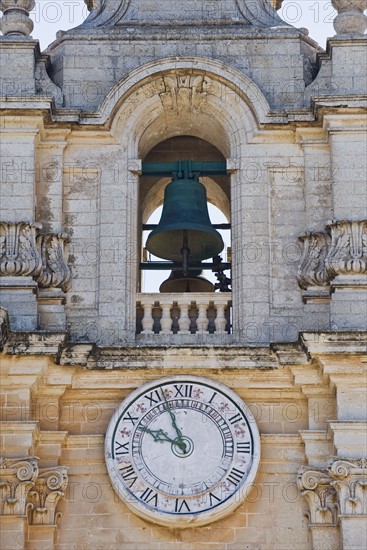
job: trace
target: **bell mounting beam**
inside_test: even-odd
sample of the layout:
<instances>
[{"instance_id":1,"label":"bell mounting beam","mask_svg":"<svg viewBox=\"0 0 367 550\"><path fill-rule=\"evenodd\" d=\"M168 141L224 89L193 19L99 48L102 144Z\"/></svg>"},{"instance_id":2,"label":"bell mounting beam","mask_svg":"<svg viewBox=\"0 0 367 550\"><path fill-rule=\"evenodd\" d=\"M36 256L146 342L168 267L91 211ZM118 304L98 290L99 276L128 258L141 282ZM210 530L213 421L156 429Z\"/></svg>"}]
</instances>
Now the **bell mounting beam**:
<instances>
[{"instance_id":1,"label":"bell mounting beam","mask_svg":"<svg viewBox=\"0 0 367 550\"><path fill-rule=\"evenodd\" d=\"M202 162L187 160L180 160L182 161L170 162L142 162L142 176L153 176L170 177L174 176L180 178L186 177L190 179L199 176L203 177L217 175L227 175L227 169L226 162Z\"/></svg>"}]
</instances>

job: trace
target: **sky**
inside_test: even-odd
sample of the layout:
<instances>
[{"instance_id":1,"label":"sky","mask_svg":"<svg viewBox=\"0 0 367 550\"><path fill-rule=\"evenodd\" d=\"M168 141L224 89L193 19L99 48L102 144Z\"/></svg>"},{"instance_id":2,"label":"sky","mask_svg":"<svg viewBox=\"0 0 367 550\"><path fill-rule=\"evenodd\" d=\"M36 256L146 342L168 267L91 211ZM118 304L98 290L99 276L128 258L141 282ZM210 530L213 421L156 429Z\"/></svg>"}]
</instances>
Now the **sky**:
<instances>
[{"instance_id":1,"label":"sky","mask_svg":"<svg viewBox=\"0 0 367 550\"><path fill-rule=\"evenodd\" d=\"M32 36L40 41L42 51L54 40L58 30L67 30L81 24L88 14L87 9L83 0L36 0L35 7L31 14L35 26ZM327 37L332 37L335 33L332 22L336 14L330 0L284 0L282 7L279 11L280 16L286 21L296 27L304 27L309 29L310 36L320 44L320 46L325 47Z\"/></svg>"}]
</instances>

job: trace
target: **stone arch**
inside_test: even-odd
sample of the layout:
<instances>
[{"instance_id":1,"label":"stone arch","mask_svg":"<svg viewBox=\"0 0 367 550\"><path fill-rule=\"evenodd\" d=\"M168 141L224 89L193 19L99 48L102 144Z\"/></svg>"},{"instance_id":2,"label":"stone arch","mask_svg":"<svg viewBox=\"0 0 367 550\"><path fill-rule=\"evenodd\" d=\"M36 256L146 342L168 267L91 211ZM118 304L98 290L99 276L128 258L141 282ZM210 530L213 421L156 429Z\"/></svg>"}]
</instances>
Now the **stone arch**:
<instances>
[{"instance_id":1,"label":"stone arch","mask_svg":"<svg viewBox=\"0 0 367 550\"><path fill-rule=\"evenodd\" d=\"M269 121L270 107L264 95L260 89L250 78L236 70L219 62L204 58L197 57L183 58L168 58L154 61L136 69L112 88L102 103L98 111L91 116L85 116L81 121L84 125L99 124L110 124L114 126L121 113L125 112L127 104L135 108L139 103L139 98L144 87L149 83L150 96L151 100L157 94L166 92L160 85L162 77L169 74L186 75L204 75L210 83L205 92L222 102L222 109L232 96L238 106L242 104L246 105L252 114L253 124L258 125Z\"/></svg>"}]
</instances>

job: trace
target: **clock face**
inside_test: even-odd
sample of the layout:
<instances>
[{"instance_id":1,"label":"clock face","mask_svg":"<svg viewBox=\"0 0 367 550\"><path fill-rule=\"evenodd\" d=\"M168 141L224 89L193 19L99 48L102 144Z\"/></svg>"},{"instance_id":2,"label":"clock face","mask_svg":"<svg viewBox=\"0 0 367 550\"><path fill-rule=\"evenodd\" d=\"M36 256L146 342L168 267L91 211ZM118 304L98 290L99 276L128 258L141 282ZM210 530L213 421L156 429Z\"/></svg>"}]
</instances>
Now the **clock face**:
<instances>
[{"instance_id":1,"label":"clock face","mask_svg":"<svg viewBox=\"0 0 367 550\"><path fill-rule=\"evenodd\" d=\"M173 376L151 382L135 390L120 405L112 418L107 431L105 445L106 463L114 489L132 511L144 518L169 527L191 527L215 521L235 509L247 495L256 476L260 455L260 438L254 418L248 408L235 393L225 386L205 378L189 376Z\"/></svg>"}]
</instances>

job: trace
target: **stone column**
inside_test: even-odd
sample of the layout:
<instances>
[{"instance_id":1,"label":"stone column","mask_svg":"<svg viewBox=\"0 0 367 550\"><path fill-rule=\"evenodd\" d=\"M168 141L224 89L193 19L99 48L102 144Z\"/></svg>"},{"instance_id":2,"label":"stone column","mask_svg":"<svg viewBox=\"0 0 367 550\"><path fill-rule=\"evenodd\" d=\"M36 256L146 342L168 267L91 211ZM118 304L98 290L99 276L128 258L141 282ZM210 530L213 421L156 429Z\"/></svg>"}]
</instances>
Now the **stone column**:
<instances>
[{"instance_id":1,"label":"stone column","mask_svg":"<svg viewBox=\"0 0 367 550\"><path fill-rule=\"evenodd\" d=\"M342 545L343 550L354 550L357 548L367 548L367 531L366 527L367 517L367 458L362 459L331 459L328 470L332 485L338 495L339 509L339 517L341 525Z\"/></svg>"},{"instance_id":2,"label":"stone column","mask_svg":"<svg viewBox=\"0 0 367 550\"><path fill-rule=\"evenodd\" d=\"M0 458L0 515L1 537L1 548L12 550L22 550L25 546L26 519L27 507L27 500L29 492L34 485L38 474L38 459L34 458L14 459Z\"/></svg>"},{"instance_id":3,"label":"stone column","mask_svg":"<svg viewBox=\"0 0 367 550\"><path fill-rule=\"evenodd\" d=\"M36 550L41 547L46 548L53 548L57 527L57 522L61 518L62 514L56 510L60 498L64 497L66 487L68 483L67 468L64 466L41 469L34 487L29 494L29 533L28 548Z\"/></svg>"},{"instance_id":4,"label":"stone column","mask_svg":"<svg viewBox=\"0 0 367 550\"><path fill-rule=\"evenodd\" d=\"M327 550L340 548L339 539L339 534L337 526L337 496L336 491L332 485L327 471L307 468L309 467L305 467L300 470L298 477L298 485L307 502L309 511L308 515L312 541L312 546L313 550Z\"/></svg>"}]
</instances>

